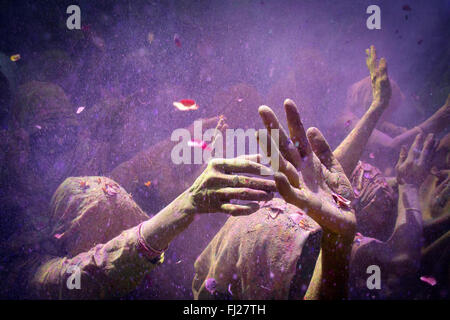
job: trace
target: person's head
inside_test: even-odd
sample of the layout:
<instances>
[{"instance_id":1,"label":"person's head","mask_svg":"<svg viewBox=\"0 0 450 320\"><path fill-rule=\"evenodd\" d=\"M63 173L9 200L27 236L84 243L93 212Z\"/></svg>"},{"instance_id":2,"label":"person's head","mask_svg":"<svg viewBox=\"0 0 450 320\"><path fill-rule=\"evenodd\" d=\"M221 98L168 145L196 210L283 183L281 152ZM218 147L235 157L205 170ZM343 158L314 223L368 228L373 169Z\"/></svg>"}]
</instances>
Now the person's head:
<instances>
[{"instance_id":1,"label":"person's head","mask_svg":"<svg viewBox=\"0 0 450 320\"><path fill-rule=\"evenodd\" d=\"M369 108L373 100L372 91L371 80L369 75L367 77L353 84L347 91L346 106L350 111L359 117L362 117ZM380 122L384 120L389 119L392 114L399 108L401 108L405 98L397 83L394 80L390 79L392 94L389 103L389 107L384 112L382 118Z\"/></svg>"},{"instance_id":2,"label":"person's head","mask_svg":"<svg viewBox=\"0 0 450 320\"><path fill-rule=\"evenodd\" d=\"M15 100L12 112L12 128L17 128L24 129L28 136L29 144L28 165L32 170L35 176L39 177L44 184L51 180L51 177L62 176L66 173L71 156L66 156L72 154L77 141L78 123L75 112L68 98L60 87L52 83L33 81L25 84L19 87Z\"/></svg>"},{"instance_id":3,"label":"person's head","mask_svg":"<svg viewBox=\"0 0 450 320\"><path fill-rule=\"evenodd\" d=\"M382 240L386 240L395 224L396 215L394 193L379 169L369 164L360 161L351 176L350 181L354 189L356 198L355 203L355 209L357 224L357 230L364 235Z\"/></svg>"},{"instance_id":4,"label":"person's head","mask_svg":"<svg viewBox=\"0 0 450 320\"><path fill-rule=\"evenodd\" d=\"M51 239L59 249L59 254L73 256L90 249L99 243L105 243L117 236L123 231L135 226L149 218L133 200L124 189L111 179L104 177L91 176L93 177L75 177L67 178L57 189L52 198L50 208Z\"/></svg>"},{"instance_id":5,"label":"person's head","mask_svg":"<svg viewBox=\"0 0 450 320\"><path fill-rule=\"evenodd\" d=\"M423 213L424 219L439 217L443 214L450 212L450 134L448 134L442 139L441 139L436 151L433 161L433 166L430 173L422 185L419 192L421 207Z\"/></svg>"}]
</instances>

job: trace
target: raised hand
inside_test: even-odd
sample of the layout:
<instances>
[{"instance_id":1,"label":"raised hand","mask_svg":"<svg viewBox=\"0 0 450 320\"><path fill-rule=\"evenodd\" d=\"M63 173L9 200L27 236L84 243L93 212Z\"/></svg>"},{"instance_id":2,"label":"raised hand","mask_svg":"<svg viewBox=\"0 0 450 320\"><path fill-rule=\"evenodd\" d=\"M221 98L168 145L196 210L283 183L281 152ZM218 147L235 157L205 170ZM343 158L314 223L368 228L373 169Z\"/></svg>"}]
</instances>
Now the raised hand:
<instances>
[{"instance_id":1,"label":"raised hand","mask_svg":"<svg viewBox=\"0 0 450 320\"><path fill-rule=\"evenodd\" d=\"M377 66L377 58L375 46L371 45L370 49L366 49L367 58L366 59L366 63L370 73L372 88L373 97L373 101L381 103L383 106L387 107L389 100L391 96L391 88L390 83L387 72L387 64L385 59L381 58Z\"/></svg>"},{"instance_id":2,"label":"raised hand","mask_svg":"<svg viewBox=\"0 0 450 320\"><path fill-rule=\"evenodd\" d=\"M396 166L397 180L399 184L411 184L419 187L423 182L429 173L431 168L432 161L437 145L436 141L434 139L434 135L431 133L426 136L422 133L419 133L416 137L408 152L406 146L402 146L400 153L399 159Z\"/></svg>"},{"instance_id":3,"label":"raised hand","mask_svg":"<svg viewBox=\"0 0 450 320\"><path fill-rule=\"evenodd\" d=\"M234 216L251 214L259 209L258 203L254 202L239 205L231 203L231 200L260 201L266 201L273 198L273 191L276 191L275 181L267 179L254 177L250 177L237 174L264 175L273 175L270 169L256 162L260 160L260 155L253 155L255 156L240 157L232 159L213 159L208 163L207 167L186 192L190 206L189 211L195 213L204 213L223 212Z\"/></svg>"},{"instance_id":4,"label":"raised hand","mask_svg":"<svg viewBox=\"0 0 450 320\"><path fill-rule=\"evenodd\" d=\"M292 100L287 99L284 103L290 135L290 138L281 126L276 116L269 107L263 106L259 108L260 115L270 135L273 129L279 129L279 143L272 140L268 143L276 144L272 149L258 136L261 145L263 150L275 150L278 156L280 172L275 173L275 179L278 190L286 201L304 210L320 225L327 231L337 234L347 239L353 239L355 232L355 217L350 205L354 197L351 185L342 168L322 134L317 128L310 128L306 133L301 121L297 107Z\"/></svg>"}]
</instances>

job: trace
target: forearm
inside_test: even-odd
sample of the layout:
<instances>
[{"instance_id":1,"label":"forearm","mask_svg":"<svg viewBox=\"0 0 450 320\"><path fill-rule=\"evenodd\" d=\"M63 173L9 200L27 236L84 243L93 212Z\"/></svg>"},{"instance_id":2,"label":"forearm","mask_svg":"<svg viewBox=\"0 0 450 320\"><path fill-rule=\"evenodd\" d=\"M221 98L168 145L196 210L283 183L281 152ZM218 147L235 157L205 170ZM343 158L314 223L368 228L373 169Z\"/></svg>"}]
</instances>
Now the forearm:
<instances>
[{"instance_id":1,"label":"forearm","mask_svg":"<svg viewBox=\"0 0 450 320\"><path fill-rule=\"evenodd\" d=\"M192 206L188 199L186 192L184 192L171 203L148 221L144 222L142 226L142 235L146 242L150 244L152 248L159 250L167 248L170 242L190 225L194 219L195 210Z\"/></svg>"},{"instance_id":2,"label":"forearm","mask_svg":"<svg viewBox=\"0 0 450 320\"><path fill-rule=\"evenodd\" d=\"M392 139L388 146L390 149L398 151L401 147L403 145L410 145L418 134L425 131L421 128L419 127L415 127L413 128L408 130Z\"/></svg>"},{"instance_id":3,"label":"forearm","mask_svg":"<svg viewBox=\"0 0 450 320\"><path fill-rule=\"evenodd\" d=\"M350 255L352 242L347 240L343 241L334 234L324 232L320 254L316 263L312 278L305 296L304 300L339 300L346 299L348 295L348 282Z\"/></svg>"},{"instance_id":4,"label":"forearm","mask_svg":"<svg viewBox=\"0 0 450 320\"><path fill-rule=\"evenodd\" d=\"M423 229L422 220L422 215L420 208L418 193L418 187L410 184L404 184L399 186L398 214L394 231L391 237L388 241L388 245L391 249L391 251L396 258L405 257L409 265L417 266L419 262L422 243L421 241Z\"/></svg>"},{"instance_id":5,"label":"forearm","mask_svg":"<svg viewBox=\"0 0 450 320\"><path fill-rule=\"evenodd\" d=\"M39 298L62 299L99 299L120 297L128 293L137 287L147 273L154 268L157 264L162 262L162 256L156 256L151 261L142 254L138 239L138 227L134 227L123 232L118 236L104 244L100 244L87 251L70 258L54 258L43 263L33 275L31 283ZM77 274L79 280L77 289ZM72 289L70 284L75 285Z\"/></svg>"},{"instance_id":6,"label":"forearm","mask_svg":"<svg viewBox=\"0 0 450 320\"><path fill-rule=\"evenodd\" d=\"M398 135L402 134L407 131L407 129L403 127L401 127L387 121L384 121L378 126L380 130L381 131L387 134L392 137L398 136Z\"/></svg>"},{"instance_id":7,"label":"forearm","mask_svg":"<svg viewBox=\"0 0 450 320\"><path fill-rule=\"evenodd\" d=\"M350 176L360 158L373 131L385 108L378 102L374 101L368 110L338 147L334 150L334 154L339 161L348 177Z\"/></svg>"}]
</instances>

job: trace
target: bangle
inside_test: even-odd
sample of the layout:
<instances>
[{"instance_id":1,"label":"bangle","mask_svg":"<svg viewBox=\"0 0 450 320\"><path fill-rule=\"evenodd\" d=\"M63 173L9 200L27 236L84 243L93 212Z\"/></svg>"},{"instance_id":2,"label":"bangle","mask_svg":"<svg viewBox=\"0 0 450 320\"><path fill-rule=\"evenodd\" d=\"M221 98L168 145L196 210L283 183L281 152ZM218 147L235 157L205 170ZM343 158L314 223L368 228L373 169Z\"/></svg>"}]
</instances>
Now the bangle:
<instances>
[{"instance_id":1,"label":"bangle","mask_svg":"<svg viewBox=\"0 0 450 320\"><path fill-rule=\"evenodd\" d=\"M138 227L138 248L145 257L150 260L154 260L154 259L159 257L166 251L168 247L167 247L163 250L157 250L151 247L142 236L141 232L142 224L144 223L140 223Z\"/></svg>"}]
</instances>

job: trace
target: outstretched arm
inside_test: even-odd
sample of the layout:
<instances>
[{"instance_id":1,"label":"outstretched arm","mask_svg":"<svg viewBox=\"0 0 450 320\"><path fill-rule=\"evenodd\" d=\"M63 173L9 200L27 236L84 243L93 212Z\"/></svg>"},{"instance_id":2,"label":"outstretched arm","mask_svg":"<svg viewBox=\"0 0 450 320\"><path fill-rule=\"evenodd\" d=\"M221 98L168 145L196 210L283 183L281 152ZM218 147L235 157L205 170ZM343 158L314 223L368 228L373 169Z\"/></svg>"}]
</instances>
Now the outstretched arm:
<instances>
[{"instance_id":1,"label":"outstretched arm","mask_svg":"<svg viewBox=\"0 0 450 320\"><path fill-rule=\"evenodd\" d=\"M408 272L411 272L419 267L421 253L423 228L422 213L420 208L418 191L420 186L429 172L430 167L436 146L433 134L429 134L426 137L422 134L418 134L408 153L405 147L402 147L396 168L399 194L398 205L398 213L395 227L392 235L387 242L387 246L389 250L393 255L393 263L406 264ZM404 269L399 267L399 271Z\"/></svg>"},{"instance_id":2,"label":"outstretched arm","mask_svg":"<svg viewBox=\"0 0 450 320\"><path fill-rule=\"evenodd\" d=\"M198 177L194 184L155 216L135 227L124 231L117 237L104 244L100 244L89 250L71 258L53 258L38 267L32 280L32 284L40 297L88 299L119 297L134 289L140 282L146 273L152 269L155 264L162 262L164 252L175 237L186 229L193 221L196 214L219 212L227 213L234 216L251 214L259 209L258 203L253 201L267 201L271 199L276 188L274 181L260 177L249 177L245 175L271 175L271 170L257 163L259 155L231 159L213 159L202 174ZM81 290L70 290L65 284L70 275L66 272L75 266L80 270ZM232 200L251 201L246 204L233 204Z\"/></svg>"},{"instance_id":3,"label":"outstretched arm","mask_svg":"<svg viewBox=\"0 0 450 320\"><path fill-rule=\"evenodd\" d=\"M351 247L355 232L356 223L354 214L349 204L354 197L351 185L337 159L333 154L328 144L318 129L310 128L306 134L299 115L298 110L293 101L287 99L284 104L290 133L290 139L286 134L272 110L265 106L260 107L259 111L265 125L271 136L273 129L279 129L279 142L273 139L269 142L276 145L269 148L259 136L259 140L263 150L275 150L279 165L279 171L275 175L277 189L286 201L302 209L322 227L323 231L321 251L314 272L313 277L306 294L305 299L342 299L346 297L348 276L348 269Z\"/></svg>"},{"instance_id":4,"label":"outstretched arm","mask_svg":"<svg viewBox=\"0 0 450 320\"><path fill-rule=\"evenodd\" d=\"M391 94L391 88L387 72L387 64L383 57L377 66L377 60L375 47L371 45L370 49L366 49L367 57L366 61L370 74L372 83L373 99L371 106L361 119L357 123L353 129L335 150L334 153L343 168L345 173L350 176L358 162L383 112L388 107Z\"/></svg>"}]
</instances>

